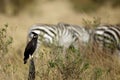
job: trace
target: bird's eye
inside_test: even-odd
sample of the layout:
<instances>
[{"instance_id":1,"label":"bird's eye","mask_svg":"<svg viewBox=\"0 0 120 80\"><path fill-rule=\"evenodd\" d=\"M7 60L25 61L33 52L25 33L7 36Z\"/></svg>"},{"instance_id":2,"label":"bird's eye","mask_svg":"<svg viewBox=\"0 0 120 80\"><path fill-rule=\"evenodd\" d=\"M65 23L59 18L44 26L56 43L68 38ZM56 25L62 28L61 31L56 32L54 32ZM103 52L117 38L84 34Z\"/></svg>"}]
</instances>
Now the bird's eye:
<instances>
[{"instance_id":1,"label":"bird's eye","mask_svg":"<svg viewBox=\"0 0 120 80\"><path fill-rule=\"evenodd\" d=\"M34 35L33 38L37 38L37 35Z\"/></svg>"}]
</instances>

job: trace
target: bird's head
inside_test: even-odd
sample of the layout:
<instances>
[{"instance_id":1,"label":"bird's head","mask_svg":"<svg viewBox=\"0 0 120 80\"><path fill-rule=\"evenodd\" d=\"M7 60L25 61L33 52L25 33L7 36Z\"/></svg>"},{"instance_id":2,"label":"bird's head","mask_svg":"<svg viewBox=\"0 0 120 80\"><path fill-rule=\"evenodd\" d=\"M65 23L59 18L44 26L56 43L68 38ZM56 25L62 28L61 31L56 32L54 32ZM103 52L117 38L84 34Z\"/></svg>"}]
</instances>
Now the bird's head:
<instances>
[{"instance_id":1,"label":"bird's head","mask_svg":"<svg viewBox=\"0 0 120 80\"><path fill-rule=\"evenodd\" d=\"M37 34L33 32L32 31L33 37L34 38L38 38L38 34Z\"/></svg>"},{"instance_id":2,"label":"bird's head","mask_svg":"<svg viewBox=\"0 0 120 80\"><path fill-rule=\"evenodd\" d=\"M30 32L27 39L27 43L31 41L33 39L38 39L38 34L34 32Z\"/></svg>"},{"instance_id":3,"label":"bird's head","mask_svg":"<svg viewBox=\"0 0 120 80\"><path fill-rule=\"evenodd\" d=\"M34 32L32 32L29 34L31 39L34 38L38 38L38 34Z\"/></svg>"}]
</instances>

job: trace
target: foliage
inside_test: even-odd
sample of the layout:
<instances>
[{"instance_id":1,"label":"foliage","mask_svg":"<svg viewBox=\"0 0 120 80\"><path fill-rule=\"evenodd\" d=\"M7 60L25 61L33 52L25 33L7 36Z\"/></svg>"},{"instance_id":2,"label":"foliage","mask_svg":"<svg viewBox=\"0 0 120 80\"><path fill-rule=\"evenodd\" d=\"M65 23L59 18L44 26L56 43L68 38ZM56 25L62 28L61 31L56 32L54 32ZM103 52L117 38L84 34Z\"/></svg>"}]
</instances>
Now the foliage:
<instances>
[{"instance_id":1,"label":"foliage","mask_svg":"<svg viewBox=\"0 0 120 80\"><path fill-rule=\"evenodd\" d=\"M91 45L93 44L89 44L84 47L80 47L78 50L71 46L69 49L68 48L64 54L64 52L62 47L56 47L56 46L51 44L49 47L44 46L40 48L40 50L38 58L37 57L35 61L36 73L36 80L119 80L120 75L119 77L120 72L119 67L120 66L114 56L112 55L108 52L104 52L101 50L97 49L97 47L93 48L95 47ZM84 24L87 25L91 25L91 27L95 27L100 24L100 19L95 17L93 21L85 20L84 19ZM92 50L94 49L94 51Z\"/></svg>"},{"instance_id":2,"label":"foliage","mask_svg":"<svg viewBox=\"0 0 120 80\"><path fill-rule=\"evenodd\" d=\"M91 29L89 28L93 29L100 25L101 23L101 18L97 17L93 17L93 20L92 21L85 19L83 19L83 24L84 24L86 29L89 30ZM91 32L90 31L90 33L91 33Z\"/></svg>"},{"instance_id":3,"label":"foliage","mask_svg":"<svg viewBox=\"0 0 120 80\"><path fill-rule=\"evenodd\" d=\"M0 53L4 53L4 54L8 52L9 46L13 41L13 39L10 35L9 37L7 33L8 24L6 24L1 28L0 29Z\"/></svg>"},{"instance_id":4,"label":"foliage","mask_svg":"<svg viewBox=\"0 0 120 80\"><path fill-rule=\"evenodd\" d=\"M112 5L110 6L116 7L120 6L120 0L70 0L71 4L72 4L75 11L80 12L78 11L91 12L97 10L98 8L106 4L106 3L110 3Z\"/></svg>"}]
</instances>

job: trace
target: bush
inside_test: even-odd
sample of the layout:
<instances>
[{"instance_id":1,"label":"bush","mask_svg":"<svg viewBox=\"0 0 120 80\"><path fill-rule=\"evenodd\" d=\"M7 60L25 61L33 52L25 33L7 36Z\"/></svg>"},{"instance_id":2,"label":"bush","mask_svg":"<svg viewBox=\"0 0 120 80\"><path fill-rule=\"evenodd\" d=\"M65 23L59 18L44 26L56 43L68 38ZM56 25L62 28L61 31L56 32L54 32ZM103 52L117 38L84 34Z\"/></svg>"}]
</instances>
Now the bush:
<instances>
[{"instance_id":1,"label":"bush","mask_svg":"<svg viewBox=\"0 0 120 80\"><path fill-rule=\"evenodd\" d=\"M80 47L79 51L72 47L69 48L71 49L67 49L65 58L61 47L59 48L53 45L49 45L49 47L43 46L41 45L39 53L36 54L38 54L38 58L35 59L36 75L35 73L36 79L37 80L119 80L120 78L120 70L119 68L120 66L118 61L114 55L112 55L108 52L103 51L97 48L97 46L94 46L90 43L83 47L80 46ZM83 21L86 26L89 25L92 27L95 27L100 24L100 18L94 18L94 20L92 21L85 20Z\"/></svg>"},{"instance_id":2,"label":"bush","mask_svg":"<svg viewBox=\"0 0 120 80\"><path fill-rule=\"evenodd\" d=\"M13 42L13 38L10 36L8 36L7 32L8 24L6 24L1 28L0 29L0 53L2 54L3 53L4 54L8 52L9 45Z\"/></svg>"}]
</instances>

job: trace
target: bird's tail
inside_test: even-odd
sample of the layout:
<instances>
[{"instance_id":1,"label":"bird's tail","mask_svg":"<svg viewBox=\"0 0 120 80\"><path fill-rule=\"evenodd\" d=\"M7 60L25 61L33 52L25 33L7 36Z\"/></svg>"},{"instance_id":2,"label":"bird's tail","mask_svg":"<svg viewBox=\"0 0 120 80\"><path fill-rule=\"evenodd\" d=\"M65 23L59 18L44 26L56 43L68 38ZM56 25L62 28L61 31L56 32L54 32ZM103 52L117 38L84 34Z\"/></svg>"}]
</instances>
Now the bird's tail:
<instances>
[{"instance_id":1,"label":"bird's tail","mask_svg":"<svg viewBox=\"0 0 120 80\"><path fill-rule=\"evenodd\" d=\"M25 65L27 63L27 59L29 58L24 58L24 63Z\"/></svg>"}]
</instances>

